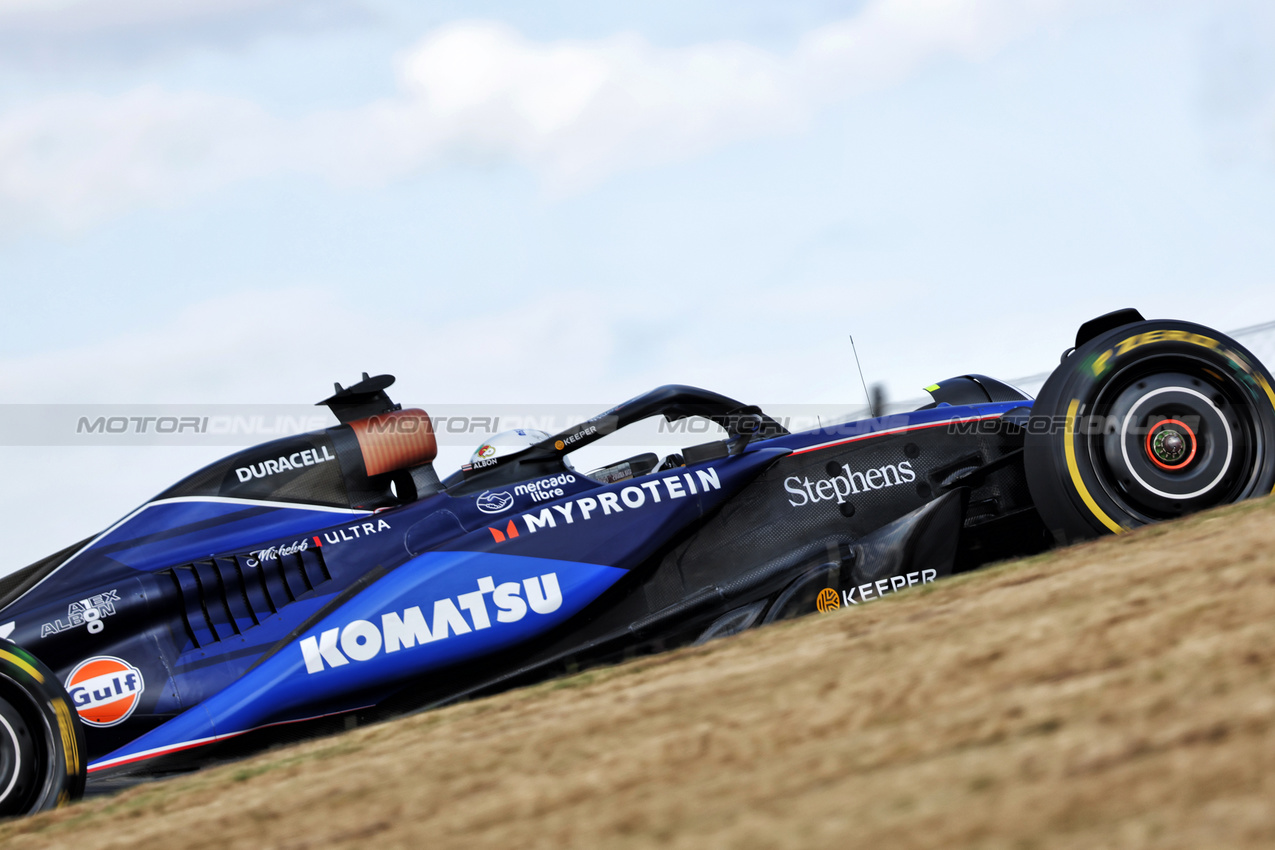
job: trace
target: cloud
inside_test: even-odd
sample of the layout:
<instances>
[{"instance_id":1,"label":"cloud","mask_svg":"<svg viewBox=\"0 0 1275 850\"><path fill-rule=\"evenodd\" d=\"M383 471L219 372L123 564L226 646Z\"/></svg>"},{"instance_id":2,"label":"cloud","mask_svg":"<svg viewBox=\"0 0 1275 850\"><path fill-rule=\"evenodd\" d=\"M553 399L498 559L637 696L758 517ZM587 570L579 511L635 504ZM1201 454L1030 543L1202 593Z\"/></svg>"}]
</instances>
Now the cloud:
<instances>
[{"instance_id":1,"label":"cloud","mask_svg":"<svg viewBox=\"0 0 1275 850\"><path fill-rule=\"evenodd\" d=\"M591 41L535 42L496 22L459 22L434 31L399 59L400 90L395 96L353 108L293 117L276 116L253 102L198 92L174 93L153 87L118 96L60 95L0 115L0 211L76 227L136 206L172 205L239 181L292 171L316 176L336 184L382 184L447 161L521 162L539 174L550 192L579 191L618 171L683 160L745 138L798 131L817 110L838 100L896 84L932 61L951 58L974 62L1058 16L1063 0L875 0L852 18L811 30L785 55L730 41L663 49L632 33Z\"/></svg>"},{"instance_id":2,"label":"cloud","mask_svg":"<svg viewBox=\"0 0 1275 850\"><path fill-rule=\"evenodd\" d=\"M553 297L503 302L477 314L467 309L423 318L411 311L391 311L331 288L300 285L269 291L248 291L207 299L100 342L39 353L0 358L0 403L307 403L329 393L333 381L352 383L361 371L397 371L417 382L404 390L450 401L497 397L502 401L534 401L553 386L562 386L561 376L544 364L572 363L573 390L590 394L603 384L612 337L609 317L616 299L596 293L563 291ZM528 327L560 329L528 339ZM577 356L586 335L590 357Z\"/></svg>"},{"instance_id":3,"label":"cloud","mask_svg":"<svg viewBox=\"0 0 1275 850\"><path fill-rule=\"evenodd\" d=\"M536 44L497 24L457 24L429 37L403 60L401 75L411 103L433 127L440 128L437 151L512 158L529 164L560 185L591 181L615 169L693 155L731 138L790 129L802 121L809 108L793 62L741 43L714 43L673 50L659 49L633 34L587 43Z\"/></svg>"},{"instance_id":4,"label":"cloud","mask_svg":"<svg viewBox=\"0 0 1275 850\"><path fill-rule=\"evenodd\" d=\"M170 54L194 46L231 47L268 33L301 31L367 21L371 16L360 0L182 0L0 0L0 65L27 71L34 67L62 72L79 67L99 66L103 61L131 65L159 54Z\"/></svg>"},{"instance_id":5,"label":"cloud","mask_svg":"<svg viewBox=\"0 0 1275 850\"><path fill-rule=\"evenodd\" d=\"M34 211L70 227L104 218L124 208L140 205L165 206L240 180L271 173L287 143L288 129L251 102L202 94L173 94L149 87L116 97L77 94L52 97L0 118L0 195L13 212Z\"/></svg>"},{"instance_id":6,"label":"cloud","mask_svg":"<svg viewBox=\"0 0 1275 850\"><path fill-rule=\"evenodd\" d=\"M45 0L0 0L0 21L7 27L25 27L30 31L38 29L46 31L89 31L160 26L176 21L203 20L296 4L296 0L191 0L178 4L157 0Z\"/></svg>"}]
</instances>

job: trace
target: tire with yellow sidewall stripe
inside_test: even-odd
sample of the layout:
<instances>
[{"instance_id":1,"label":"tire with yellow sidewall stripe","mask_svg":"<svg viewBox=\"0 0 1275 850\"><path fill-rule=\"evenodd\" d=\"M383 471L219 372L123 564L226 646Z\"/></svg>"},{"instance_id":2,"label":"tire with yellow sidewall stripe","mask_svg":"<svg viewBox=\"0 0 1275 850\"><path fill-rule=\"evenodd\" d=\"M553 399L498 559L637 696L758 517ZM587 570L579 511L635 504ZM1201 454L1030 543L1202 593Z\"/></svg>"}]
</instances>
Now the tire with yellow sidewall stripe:
<instances>
[{"instance_id":1,"label":"tire with yellow sidewall stripe","mask_svg":"<svg viewBox=\"0 0 1275 850\"><path fill-rule=\"evenodd\" d=\"M1074 542L1273 492L1275 481L1275 379L1253 355L1233 339L1205 327L1179 320L1138 321L1100 334L1069 353L1041 389L1028 424L1024 458L1029 488L1040 515L1059 542Z\"/></svg>"},{"instance_id":2,"label":"tire with yellow sidewall stripe","mask_svg":"<svg viewBox=\"0 0 1275 850\"><path fill-rule=\"evenodd\" d=\"M30 653L9 641L0 639L0 817L27 814L64 805L82 796L85 784L86 768L83 729L64 688L54 674Z\"/></svg>"}]
</instances>

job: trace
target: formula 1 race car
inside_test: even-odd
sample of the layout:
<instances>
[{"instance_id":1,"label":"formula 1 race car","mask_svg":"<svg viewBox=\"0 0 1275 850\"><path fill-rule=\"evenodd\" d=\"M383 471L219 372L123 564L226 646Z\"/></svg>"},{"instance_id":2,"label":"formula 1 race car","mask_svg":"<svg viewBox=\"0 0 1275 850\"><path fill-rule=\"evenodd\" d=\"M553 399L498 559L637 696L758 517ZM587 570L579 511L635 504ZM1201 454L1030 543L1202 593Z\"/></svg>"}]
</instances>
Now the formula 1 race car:
<instances>
[{"instance_id":1,"label":"formula 1 race car","mask_svg":"<svg viewBox=\"0 0 1275 850\"><path fill-rule=\"evenodd\" d=\"M1270 373L1243 347L1220 333L1181 321L1148 321L1126 309L1087 322L1035 401L1003 382L972 374L928 386L933 402L916 411L795 434L755 407L697 388L664 385L555 435L510 448L494 439L457 473L441 481L432 468L437 446L427 414L389 401L390 376L368 378L324 400L341 424L240 451L185 478L99 535L16 572L0 583L0 815L49 808L83 794L87 776L107 784L129 774L179 770L278 741L408 712L602 663L736 633L757 625L865 602L995 561L1272 492L1275 482L1275 394ZM650 417L709 419L723 436L662 458L646 452L585 474L569 462L574 451Z\"/></svg>"}]
</instances>

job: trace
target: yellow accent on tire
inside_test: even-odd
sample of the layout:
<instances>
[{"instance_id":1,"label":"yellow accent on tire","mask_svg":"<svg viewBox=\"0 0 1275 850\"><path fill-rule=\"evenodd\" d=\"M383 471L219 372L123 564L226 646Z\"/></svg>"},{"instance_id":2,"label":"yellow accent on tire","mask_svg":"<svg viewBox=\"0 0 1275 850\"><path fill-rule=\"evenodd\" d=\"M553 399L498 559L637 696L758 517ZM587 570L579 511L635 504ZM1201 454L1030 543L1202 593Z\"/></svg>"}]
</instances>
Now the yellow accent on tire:
<instances>
[{"instance_id":1,"label":"yellow accent on tire","mask_svg":"<svg viewBox=\"0 0 1275 850\"><path fill-rule=\"evenodd\" d=\"M1275 408L1275 391L1273 391L1270 385L1262 375L1258 374L1256 377L1259 384L1262 387L1271 403L1273 408Z\"/></svg>"},{"instance_id":2,"label":"yellow accent on tire","mask_svg":"<svg viewBox=\"0 0 1275 850\"><path fill-rule=\"evenodd\" d=\"M21 658L7 651L0 650L0 659L10 662L27 673L39 683L43 684L45 680L39 670Z\"/></svg>"},{"instance_id":3,"label":"yellow accent on tire","mask_svg":"<svg viewBox=\"0 0 1275 850\"><path fill-rule=\"evenodd\" d=\"M1097 504L1089 492L1080 475L1076 460L1074 444L1074 425L1079 405L1079 399L1074 399L1070 402L1066 418L1064 440L1065 457L1073 485L1092 514L1106 526L1111 531L1118 534L1126 530L1107 515Z\"/></svg>"},{"instance_id":4,"label":"yellow accent on tire","mask_svg":"<svg viewBox=\"0 0 1275 850\"><path fill-rule=\"evenodd\" d=\"M70 708L64 700L59 698L52 701L58 718L58 723L64 750L65 761L68 774L75 775L79 771L80 760L76 738L73 725L74 721Z\"/></svg>"},{"instance_id":5,"label":"yellow accent on tire","mask_svg":"<svg viewBox=\"0 0 1275 850\"><path fill-rule=\"evenodd\" d=\"M1271 386L1259 372L1256 376L1257 381L1265 392L1274 409L1275 407L1275 391L1273 391ZM1274 487L1270 493L1275 494L1275 489Z\"/></svg>"}]
</instances>

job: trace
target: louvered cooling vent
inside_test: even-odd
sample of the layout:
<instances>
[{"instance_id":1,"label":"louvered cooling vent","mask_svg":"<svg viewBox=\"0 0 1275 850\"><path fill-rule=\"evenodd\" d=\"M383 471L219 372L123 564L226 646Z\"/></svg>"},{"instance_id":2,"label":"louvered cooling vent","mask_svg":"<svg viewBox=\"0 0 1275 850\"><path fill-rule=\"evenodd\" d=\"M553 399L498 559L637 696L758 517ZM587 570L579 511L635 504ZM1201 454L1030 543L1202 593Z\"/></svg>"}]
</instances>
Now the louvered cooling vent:
<instances>
[{"instance_id":1,"label":"louvered cooling vent","mask_svg":"<svg viewBox=\"0 0 1275 850\"><path fill-rule=\"evenodd\" d=\"M167 575L179 591L184 602L183 613L187 632L196 649L240 634L332 578L324 560L321 548L317 547L267 560L244 556L205 559L161 571L157 575Z\"/></svg>"}]
</instances>

